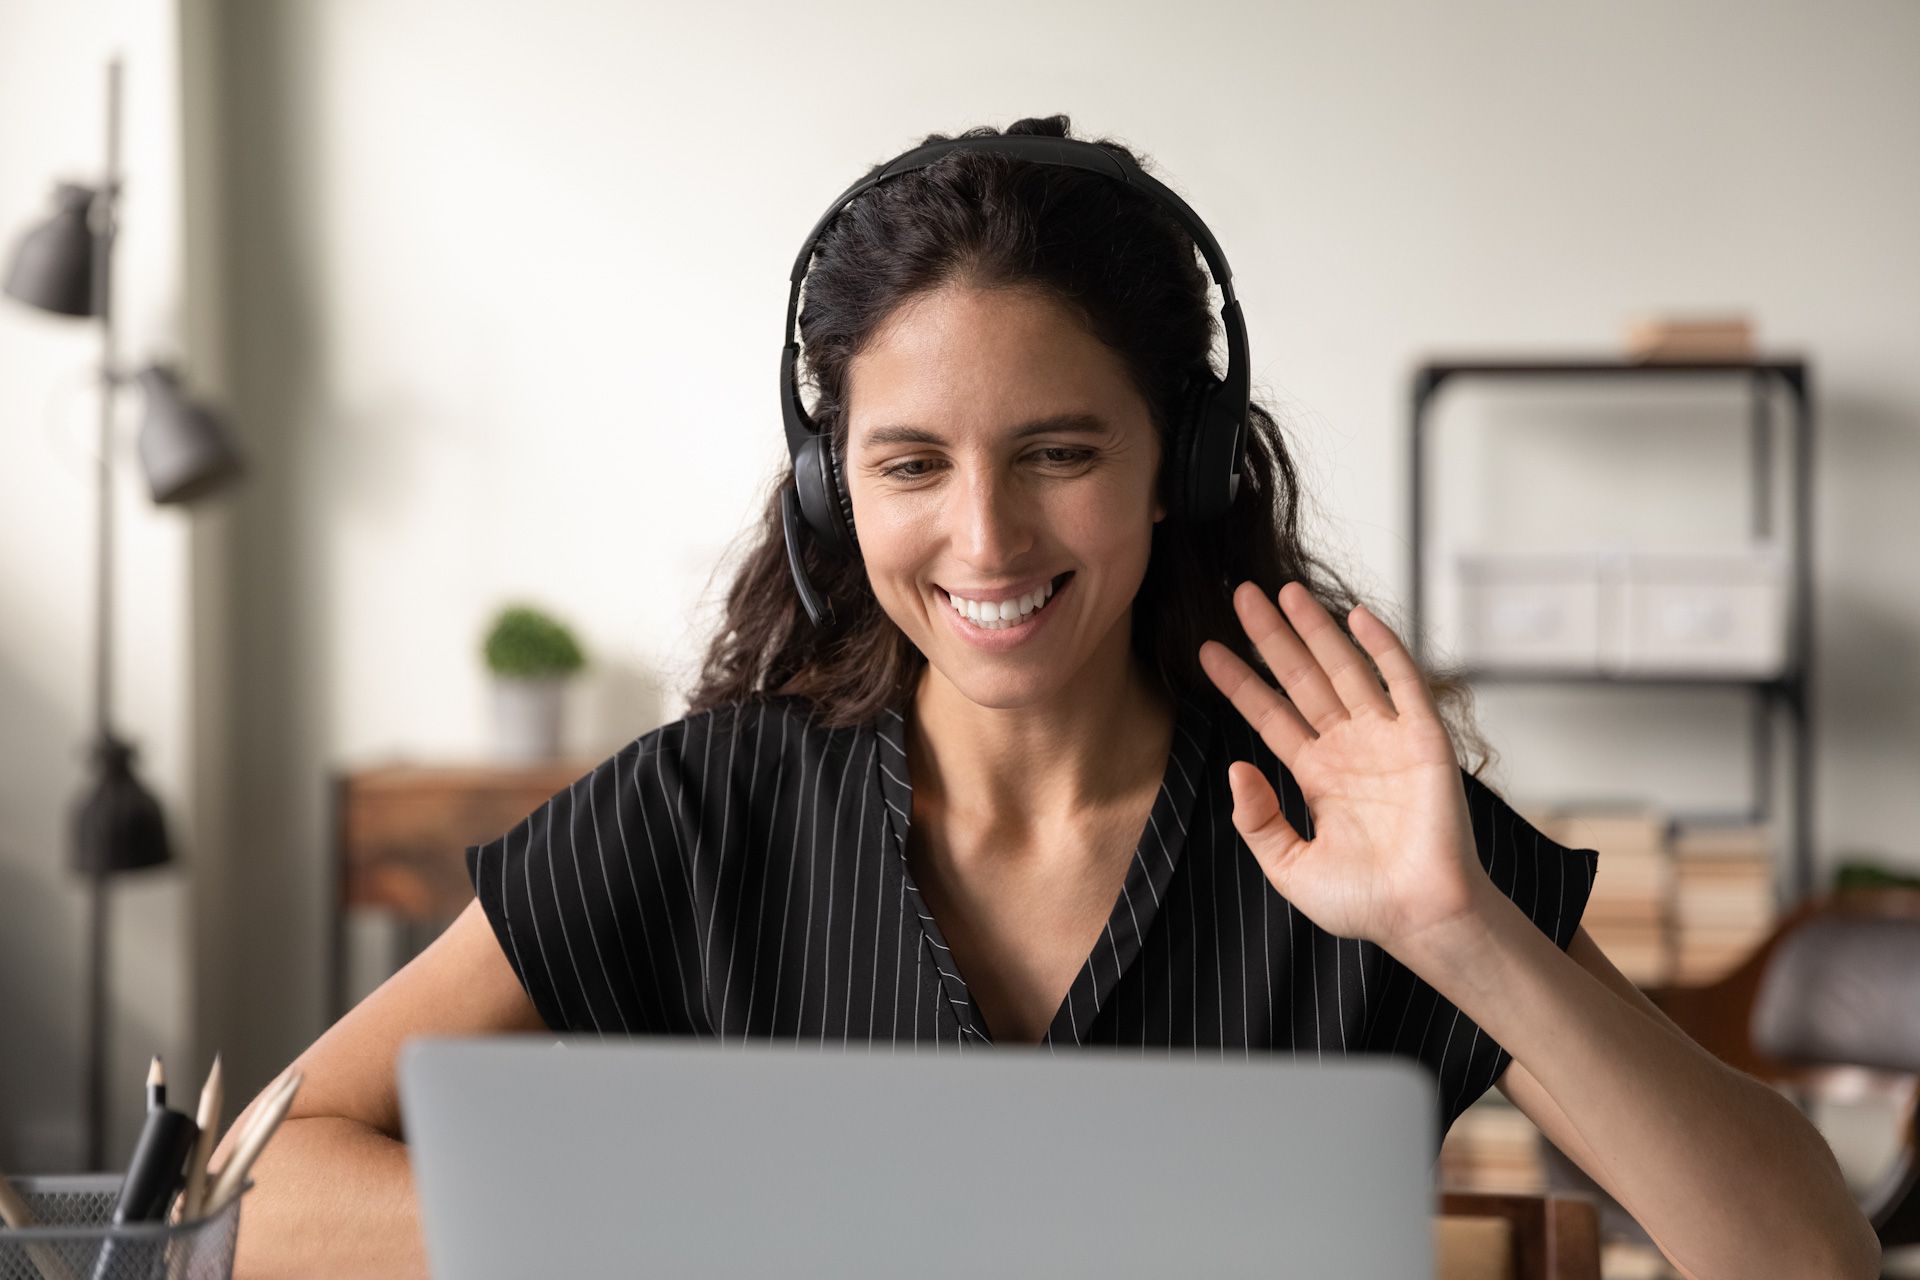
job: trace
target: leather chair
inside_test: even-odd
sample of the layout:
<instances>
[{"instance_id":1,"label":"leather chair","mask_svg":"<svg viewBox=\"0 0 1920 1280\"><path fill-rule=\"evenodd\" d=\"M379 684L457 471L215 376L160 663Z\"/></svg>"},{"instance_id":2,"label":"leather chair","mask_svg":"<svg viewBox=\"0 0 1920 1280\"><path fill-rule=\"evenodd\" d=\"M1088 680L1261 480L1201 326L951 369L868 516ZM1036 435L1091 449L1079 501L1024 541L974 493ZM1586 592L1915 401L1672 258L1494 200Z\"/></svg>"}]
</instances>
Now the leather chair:
<instances>
[{"instance_id":1,"label":"leather chair","mask_svg":"<svg viewBox=\"0 0 1920 1280\"><path fill-rule=\"evenodd\" d=\"M1853 889L1811 898L1786 914L1750 956L1727 975L1709 984L1648 989L1648 995L1683 1031L1722 1061L1780 1089L1806 1108L1818 1098L1857 1095L1862 1085L1899 1101L1896 1156L1860 1205L1886 1249L1920 1242L1920 889ZM1592 1196L1600 1208L1602 1238L1652 1242L1628 1214L1571 1160L1547 1143L1543 1147L1550 1188Z\"/></svg>"}]
</instances>

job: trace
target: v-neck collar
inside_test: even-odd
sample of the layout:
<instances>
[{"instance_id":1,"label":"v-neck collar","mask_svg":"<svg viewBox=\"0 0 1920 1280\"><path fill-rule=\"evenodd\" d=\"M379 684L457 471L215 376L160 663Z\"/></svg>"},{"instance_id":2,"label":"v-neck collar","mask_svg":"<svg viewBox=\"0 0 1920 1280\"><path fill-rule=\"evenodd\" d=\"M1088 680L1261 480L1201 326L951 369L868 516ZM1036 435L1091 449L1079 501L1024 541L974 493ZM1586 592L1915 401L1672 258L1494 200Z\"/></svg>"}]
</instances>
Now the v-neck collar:
<instances>
[{"instance_id":1,"label":"v-neck collar","mask_svg":"<svg viewBox=\"0 0 1920 1280\"><path fill-rule=\"evenodd\" d=\"M1202 701L1190 694L1179 697L1172 744L1160 787L1140 835L1125 880L1093 949L1084 959L1042 1042L1045 1046L1084 1044L1102 1007L1143 946L1182 853L1213 724ZM882 712L873 725L878 739L873 782L881 795L893 856L886 859L920 924L920 946L934 971L931 978L958 1022L962 1042L993 1043L939 925L919 891L905 856L913 806L904 707L897 705Z\"/></svg>"}]
</instances>

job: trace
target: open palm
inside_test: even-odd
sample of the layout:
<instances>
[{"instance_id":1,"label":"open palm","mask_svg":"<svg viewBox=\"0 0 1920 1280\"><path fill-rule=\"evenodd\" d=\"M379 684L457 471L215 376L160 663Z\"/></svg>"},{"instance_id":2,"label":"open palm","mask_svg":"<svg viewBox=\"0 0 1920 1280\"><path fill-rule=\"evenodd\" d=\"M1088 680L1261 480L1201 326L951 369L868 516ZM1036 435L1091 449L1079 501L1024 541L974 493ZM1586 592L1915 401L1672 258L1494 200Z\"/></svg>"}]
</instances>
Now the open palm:
<instances>
[{"instance_id":1,"label":"open palm","mask_svg":"<svg viewBox=\"0 0 1920 1280\"><path fill-rule=\"evenodd\" d=\"M1292 773L1308 806L1314 838L1306 840L1285 817L1272 785L1252 762L1235 762L1229 768L1234 824L1275 889L1329 933L1395 948L1432 927L1469 916L1488 881L1476 853L1464 788L1451 740L1416 665L1393 631L1361 605L1349 617L1349 625L1385 678L1386 687L1310 591L1295 581L1280 588L1277 604L1249 581L1233 593L1236 612L1254 646L1282 684L1278 691L1224 644L1208 640L1199 651L1203 669Z\"/></svg>"}]
</instances>

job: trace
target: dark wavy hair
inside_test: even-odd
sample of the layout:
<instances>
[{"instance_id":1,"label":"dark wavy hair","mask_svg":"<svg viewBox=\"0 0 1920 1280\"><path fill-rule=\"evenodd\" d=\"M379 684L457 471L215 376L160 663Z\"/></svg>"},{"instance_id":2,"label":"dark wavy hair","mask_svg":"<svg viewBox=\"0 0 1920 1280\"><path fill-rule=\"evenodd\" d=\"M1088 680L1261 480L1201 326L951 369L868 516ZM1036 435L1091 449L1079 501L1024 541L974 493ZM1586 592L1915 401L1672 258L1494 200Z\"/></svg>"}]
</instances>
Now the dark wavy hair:
<instances>
[{"instance_id":1,"label":"dark wavy hair","mask_svg":"<svg viewBox=\"0 0 1920 1280\"><path fill-rule=\"evenodd\" d=\"M816 244L798 316L805 359L802 379L818 396L810 415L830 434L836 460L847 456L849 364L898 306L947 285L1038 290L1062 303L1122 359L1161 439L1160 493L1172 514L1154 526L1149 563L1132 612L1132 646L1171 695L1213 688L1197 657L1202 641L1216 638L1272 678L1232 609L1233 587L1250 579L1272 598L1289 579L1303 583L1352 640L1345 616L1360 599L1341 575L1306 546L1299 529L1301 493L1283 434L1269 410L1251 404L1241 492L1227 516L1207 524L1184 523L1166 493L1175 417L1191 379L1209 374L1216 329L1207 278L1190 235L1152 198L1096 173L964 151L870 188L841 211ZM709 642L689 704L689 714L758 697L795 695L811 701L826 728L862 724L912 691L927 659L880 607L861 562L829 556L807 537L804 564L834 603L835 625L817 630L806 617L786 564L779 495L793 475L788 461L768 489L763 515L726 593L723 619ZM1422 670L1456 744L1477 754L1476 775L1496 756L1471 719L1472 691L1457 671ZM1016 135L1072 136L1067 115L969 129L962 138ZM1099 144L1133 154L1112 139Z\"/></svg>"}]
</instances>

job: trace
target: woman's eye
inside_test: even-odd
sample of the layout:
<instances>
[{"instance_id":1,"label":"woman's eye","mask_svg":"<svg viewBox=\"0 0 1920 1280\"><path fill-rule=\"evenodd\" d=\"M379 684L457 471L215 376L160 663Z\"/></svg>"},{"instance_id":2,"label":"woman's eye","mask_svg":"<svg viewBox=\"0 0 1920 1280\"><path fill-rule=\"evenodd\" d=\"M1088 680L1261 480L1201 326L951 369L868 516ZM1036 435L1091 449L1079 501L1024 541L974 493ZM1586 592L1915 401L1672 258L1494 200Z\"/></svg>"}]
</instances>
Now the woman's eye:
<instances>
[{"instance_id":1,"label":"woman's eye","mask_svg":"<svg viewBox=\"0 0 1920 1280\"><path fill-rule=\"evenodd\" d=\"M1063 447L1052 447L1034 451L1029 457L1040 459L1049 465L1058 466L1079 464L1091 457L1092 450ZM924 478L927 472L911 469L933 465L929 459L911 459L881 469L881 476L892 479L909 480Z\"/></svg>"}]
</instances>

